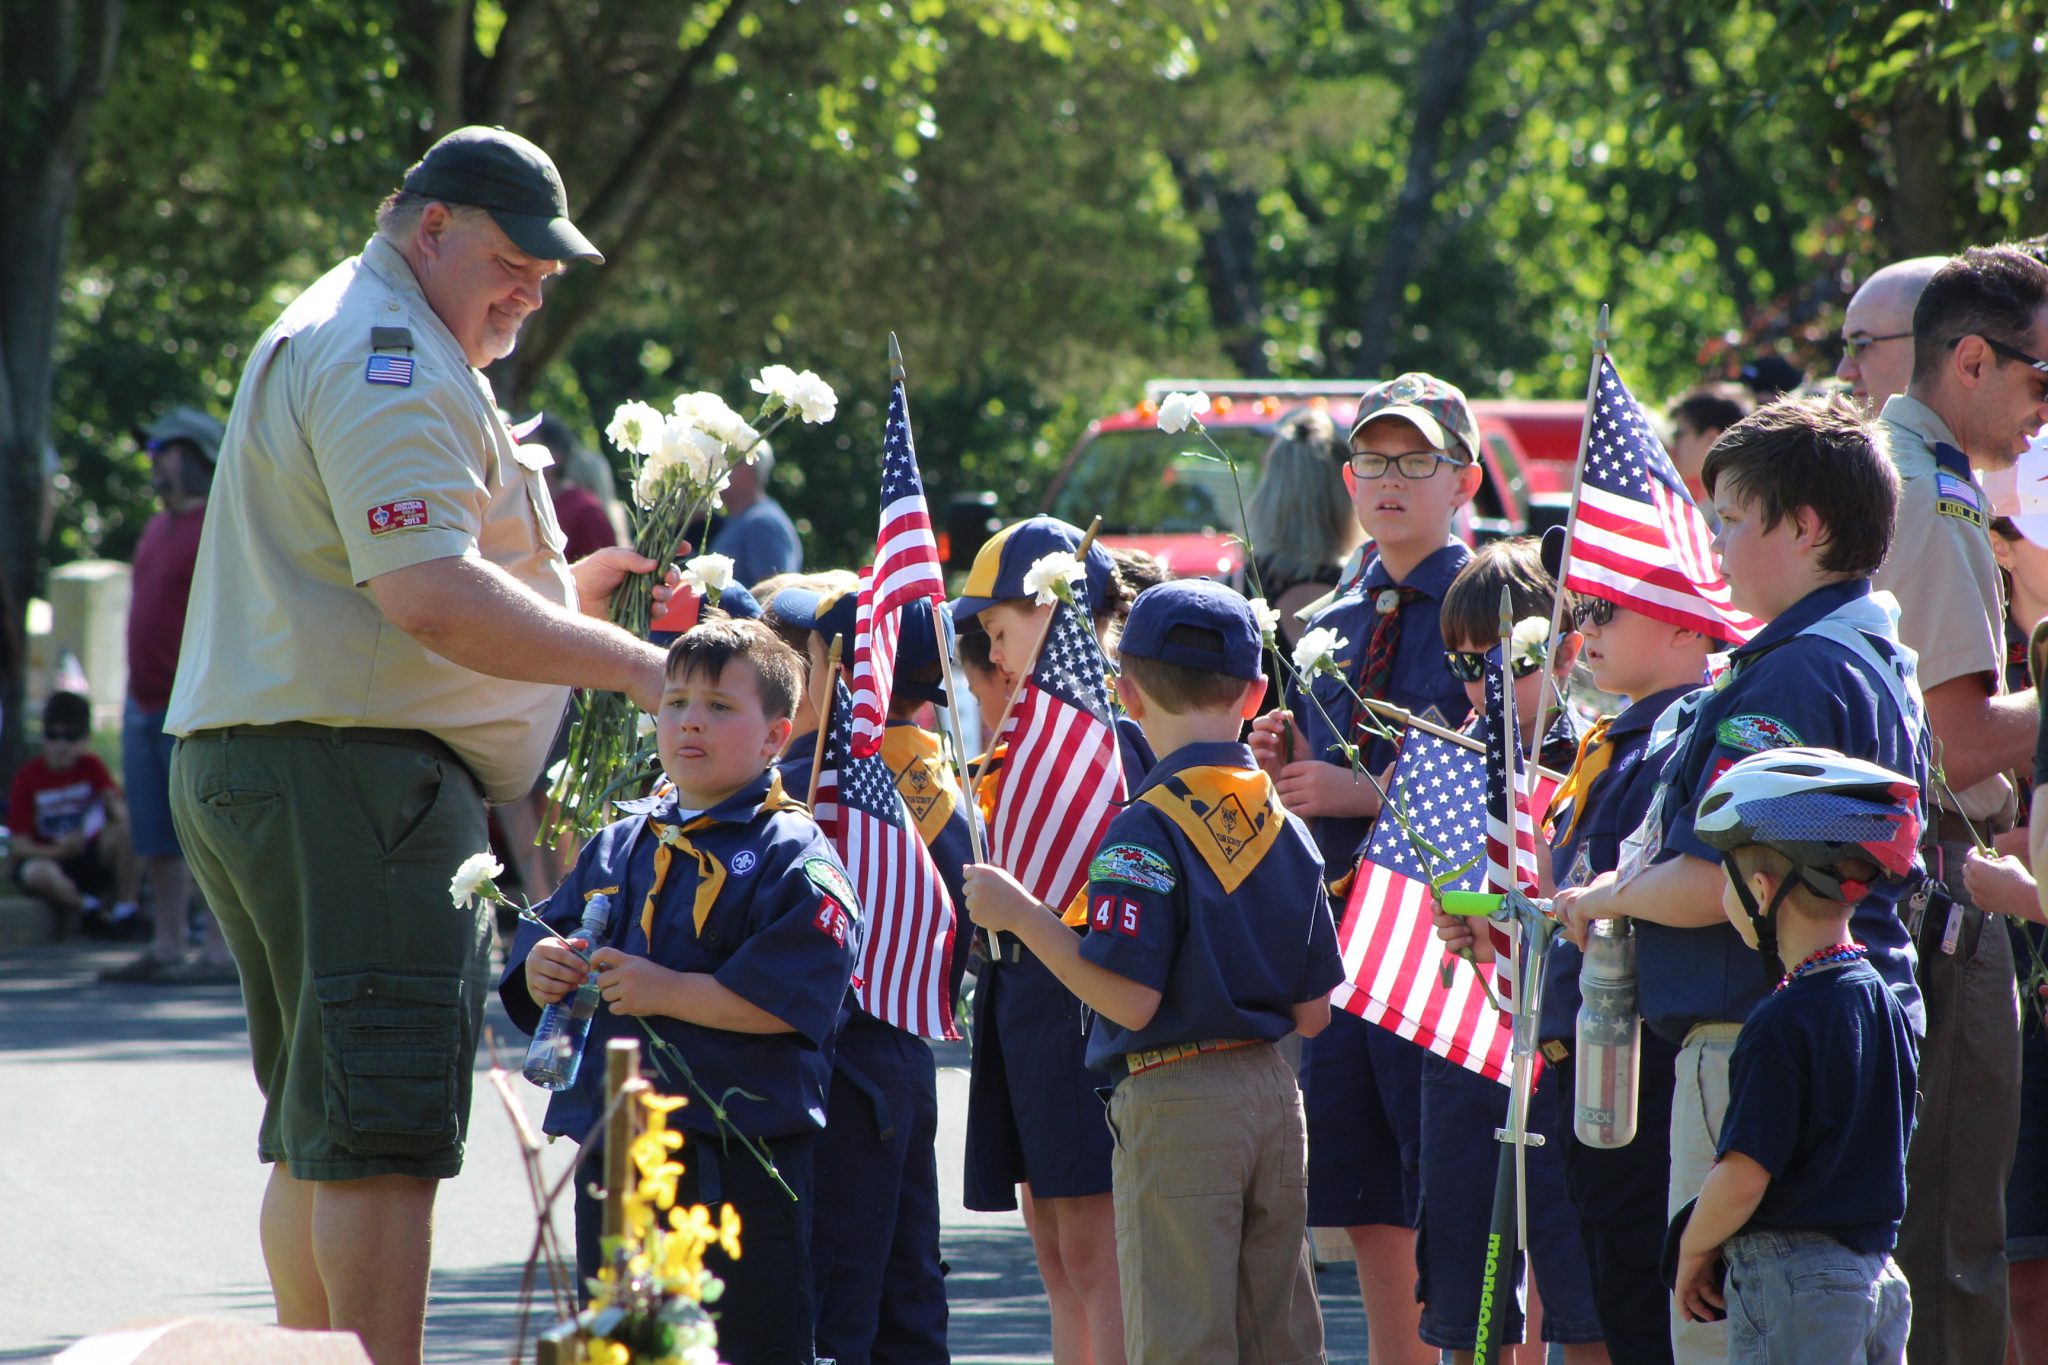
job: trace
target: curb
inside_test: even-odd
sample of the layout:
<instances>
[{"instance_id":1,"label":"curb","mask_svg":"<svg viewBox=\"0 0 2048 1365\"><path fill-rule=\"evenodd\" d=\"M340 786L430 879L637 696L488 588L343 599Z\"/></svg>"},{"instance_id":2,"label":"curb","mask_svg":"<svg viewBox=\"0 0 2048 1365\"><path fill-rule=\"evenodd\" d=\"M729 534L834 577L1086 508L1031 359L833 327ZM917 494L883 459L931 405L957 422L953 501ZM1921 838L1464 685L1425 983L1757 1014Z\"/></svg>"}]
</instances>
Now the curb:
<instances>
[{"instance_id":1,"label":"curb","mask_svg":"<svg viewBox=\"0 0 2048 1365\"><path fill-rule=\"evenodd\" d=\"M24 948L43 945L52 941L53 917L50 908L38 899L24 896L0 896L0 949Z\"/></svg>"}]
</instances>

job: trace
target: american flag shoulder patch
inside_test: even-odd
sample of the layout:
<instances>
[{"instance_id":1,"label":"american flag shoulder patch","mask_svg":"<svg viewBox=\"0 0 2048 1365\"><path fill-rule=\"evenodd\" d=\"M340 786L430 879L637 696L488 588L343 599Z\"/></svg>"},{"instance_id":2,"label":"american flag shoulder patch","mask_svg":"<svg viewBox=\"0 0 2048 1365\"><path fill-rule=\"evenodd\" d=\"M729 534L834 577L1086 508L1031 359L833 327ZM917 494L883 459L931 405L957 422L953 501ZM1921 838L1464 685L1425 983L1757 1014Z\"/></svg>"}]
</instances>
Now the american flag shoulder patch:
<instances>
[{"instance_id":1,"label":"american flag shoulder patch","mask_svg":"<svg viewBox=\"0 0 2048 1365\"><path fill-rule=\"evenodd\" d=\"M1935 474L1937 514L1958 518L1982 527L1985 523L1984 515L1974 487L1969 480L1942 471Z\"/></svg>"},{"instance_id":2,"label":"american flag shoulder patch","mask_svg":"<svg viewBox=\"0 0 2048 1365\"><path fill-rule=\"evenodd\" d=\"M365 377L367 383L397 386L410 386L413 376L414 361L408 356L396 356L378 353L371 355L366 362Z\"/></svg>"}]
</instances>

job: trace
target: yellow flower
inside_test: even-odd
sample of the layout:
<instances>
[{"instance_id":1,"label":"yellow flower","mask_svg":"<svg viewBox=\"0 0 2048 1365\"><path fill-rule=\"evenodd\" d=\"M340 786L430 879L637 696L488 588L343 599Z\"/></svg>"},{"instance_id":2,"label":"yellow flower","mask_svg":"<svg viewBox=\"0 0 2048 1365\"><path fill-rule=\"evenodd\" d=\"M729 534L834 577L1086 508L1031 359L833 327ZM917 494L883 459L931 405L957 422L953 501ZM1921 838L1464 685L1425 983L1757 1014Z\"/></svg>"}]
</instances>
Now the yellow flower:
<instances>
[{"instance_id":1,"label":"yellow flower","mask_svg":"<svg viewBox=\"0 0 2048 1365\"><path fill-rule=\"evenodd\" d=\"M641 1103L652 1113L664 1115L686 1106L689 1102L686 1097L661 1095L651 1090L642 1092Z\"/></svg>"},{"instance_id":2,"label":"yellow flower","mask_svg":"<svg viewBox=\"0 0 2048 1365\"><path fill-rule=\"evenodd\" d=\"M719 1243L728 1257L739 1260L741 1254L740 1242L741 1222L740 1217L735 1209L729 1204L722 1207Z\"/></svg>"}]
</instances>

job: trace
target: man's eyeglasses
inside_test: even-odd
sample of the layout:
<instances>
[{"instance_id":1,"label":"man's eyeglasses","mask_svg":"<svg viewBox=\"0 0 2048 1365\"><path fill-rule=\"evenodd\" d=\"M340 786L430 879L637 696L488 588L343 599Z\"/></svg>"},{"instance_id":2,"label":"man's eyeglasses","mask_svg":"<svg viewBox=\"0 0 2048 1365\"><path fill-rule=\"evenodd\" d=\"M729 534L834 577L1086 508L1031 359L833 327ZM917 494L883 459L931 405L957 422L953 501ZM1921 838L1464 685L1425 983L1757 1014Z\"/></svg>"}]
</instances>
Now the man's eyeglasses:
<instances>
[{"instance_id":1,"label":"man's eyeglasses","mask_svg":"<svg viewBox=\"0 0 2048 1365\"><path fill-rule=\"evenodd\" d=\"M1444 656L1446 665L1452 676L1462 682L1476 682L1484 680L1487 654L1483 652L1446 650ZM1525 677L1541 668L1541 661L1523 659L1514 661L1512 668L1513 675L1517 678Z\"/></svg>"},{"instance_id":2,"label":"man's eyeglasses","mask_svg":"<svg viewBox=\"0 0 2048 1365\"><path fill-rule=\"evenodd\" d=\"M1589 624L1604 628L1612 623L1617 608L1615 603L1607 599L1586 595L1578 600L1574 614L1576 622L1582 627Z\"/></svg>"},{"instance_id":3,"label":"man's eyeglasses","mask_svg":"<svg viewBox=\"0 0 2048 1365\"><path fill-rule=\"evenodd\" d=\"M1355 475L1365 480L1385 477L1390 467L1397 469L1404 479L1421 480L1432 477L1440 464L1459 465L1463 463L1435 450L1406 452L1394 455L1365 451L1352 452L1348 464Z\"/></svg>"},{"instance_id":4,"label":"man's eyeglasses","mask_svg":"<svg viewBox=\"0 0 2048 1365\"><path fill-rule=\"evenodd\" d=\"M57 729L44 730L43 737L47 742L62 743L76 743L84 741L87 737L86 732Z\"/></svg>"},{"instance_id":5,"label":"man's eyeglasses","mask_svg":"<svg viewBox=\"0 0 2048 1365\"><path fill-rule=\"evenodd\" d=\"M1910 330L1876 336L1858 335L1846 336L1841 339L1846 358L1852 361L1856 360L1861 352L1879 343L1893 340L1909 338L1914 334Z\"/></svg>"},{"instance_id":6,"label":"man's eyeglasses","mask_svg":"<svg viewBox=\"0 0 2048 1365\"><path fill-rule=\"evenodd\" d=\"M2038 359L2024 351L1987 336L1981 337L1993 351L2006 358L2020 363L2042 374L2048 374L2048 362Z\"/></svg>"}]
</instances>

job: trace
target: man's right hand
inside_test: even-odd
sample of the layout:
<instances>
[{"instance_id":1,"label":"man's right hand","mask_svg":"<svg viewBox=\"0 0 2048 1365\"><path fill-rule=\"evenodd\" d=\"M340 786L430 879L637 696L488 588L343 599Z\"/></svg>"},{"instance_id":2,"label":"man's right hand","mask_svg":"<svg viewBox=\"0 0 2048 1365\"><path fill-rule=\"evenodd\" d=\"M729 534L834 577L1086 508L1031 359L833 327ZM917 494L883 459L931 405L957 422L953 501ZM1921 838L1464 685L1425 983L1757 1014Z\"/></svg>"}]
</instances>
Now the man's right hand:
<instances>
[{"instance_id":1,"label":"man's right hand","mask_svg":"<svg viewBox=\"0 0 2048 1365\"><path fill-rule=\"evenodd\" d=\"M529 994L537 1003L545 1005L557 1002L579 987L587 977L590 967L586 962L562 942L554 939L544 939L534 945L525 962L525 978ZM586 952L589 946L584 938L577 936L567 942Z\"/></svg>"}]
</instances>

